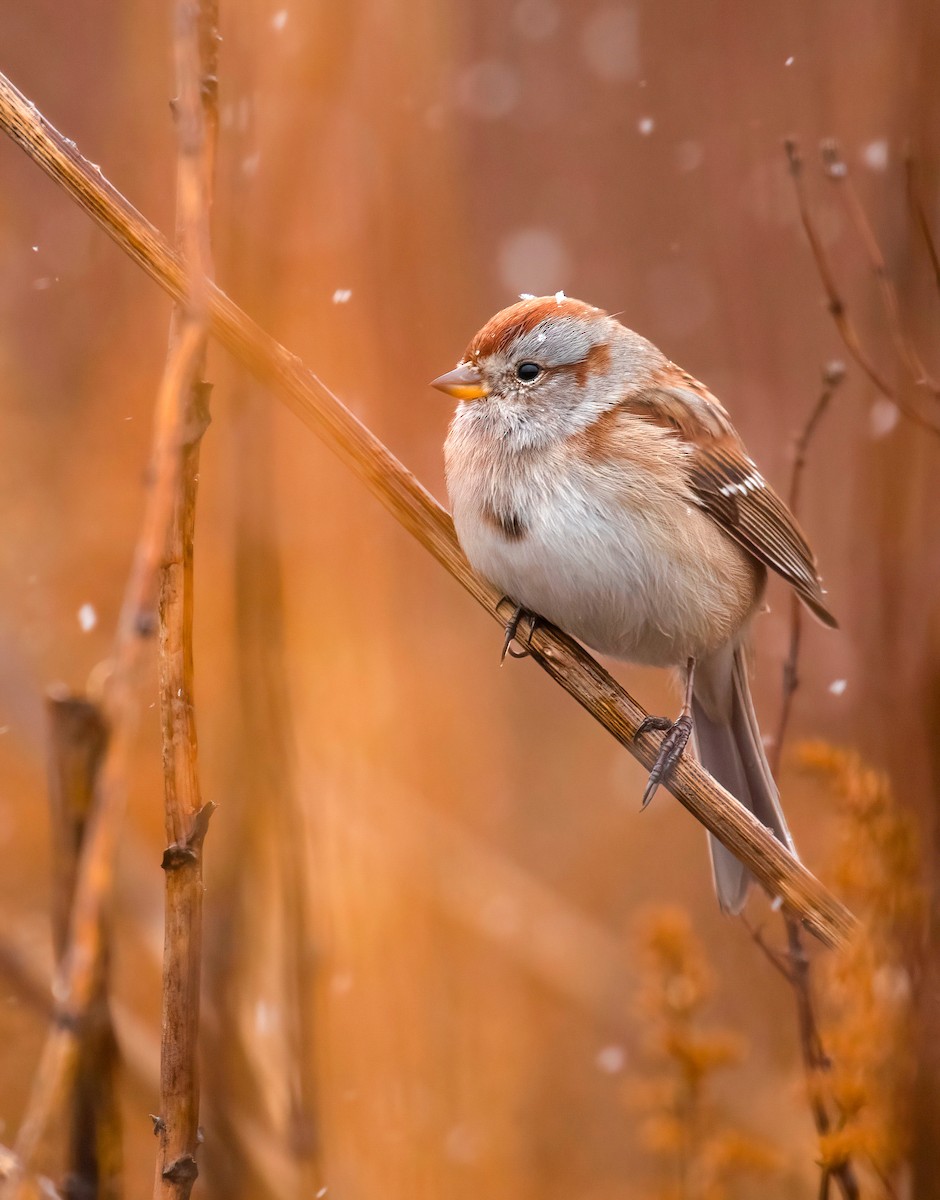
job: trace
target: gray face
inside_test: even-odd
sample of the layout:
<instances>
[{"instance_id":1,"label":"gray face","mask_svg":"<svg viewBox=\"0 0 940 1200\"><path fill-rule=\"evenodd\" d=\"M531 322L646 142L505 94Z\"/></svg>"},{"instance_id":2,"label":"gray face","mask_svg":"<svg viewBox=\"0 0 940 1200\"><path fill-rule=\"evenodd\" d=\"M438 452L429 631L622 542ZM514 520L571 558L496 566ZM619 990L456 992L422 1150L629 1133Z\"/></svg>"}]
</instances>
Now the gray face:
<instances>
[{"instance_id":1,"label":"gray face","mask_svg":"<svg viewBox=\"0 0 940 1200\"><path fill-rule=\"evenodd\" d=\"M477 360L477 364L490 395L479 405L478 416L490 420L503 419L520 435L527 428L532 440L544 440L565 436L587 424L609 405L608 392L615 389L608 376L612 356L610 344L613 323L609 320L586 322L575 317L561 316L546 320L513 339L507 346Z\"/></svg>"}]
</instances>

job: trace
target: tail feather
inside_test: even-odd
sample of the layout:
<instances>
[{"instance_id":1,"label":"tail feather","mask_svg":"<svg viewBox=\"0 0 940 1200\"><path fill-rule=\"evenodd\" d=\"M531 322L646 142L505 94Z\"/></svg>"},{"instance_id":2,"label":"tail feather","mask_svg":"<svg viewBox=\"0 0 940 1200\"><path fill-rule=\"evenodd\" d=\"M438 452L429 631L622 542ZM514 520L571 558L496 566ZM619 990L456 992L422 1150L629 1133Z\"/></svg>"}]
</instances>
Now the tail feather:
<instances>
[{"instance_id":1,"label":"tail feather","mask_svg":"<svg viewBox=\"0 0 940 1200\"><path fill-rule=\"evenodd\" d=\"M751 697L744 649L740 645L697 665L693 698L694 735L697 752L703 766L794 853L794 846L782 810L776 785L764 751ZM752 875L717 839L709 835L715 886L720 906L725 911L736 914L743 909Z\"/></svg>"}]
</instances>

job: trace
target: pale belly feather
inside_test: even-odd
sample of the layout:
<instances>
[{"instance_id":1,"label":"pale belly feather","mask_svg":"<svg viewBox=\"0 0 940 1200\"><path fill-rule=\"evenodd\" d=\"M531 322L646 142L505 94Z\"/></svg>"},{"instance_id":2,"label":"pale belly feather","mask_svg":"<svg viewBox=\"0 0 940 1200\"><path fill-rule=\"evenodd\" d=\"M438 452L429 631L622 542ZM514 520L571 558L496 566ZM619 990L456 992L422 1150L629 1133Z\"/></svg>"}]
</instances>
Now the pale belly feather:
<instances>
[{"instance_id":1,"label":"pale belly feather","mask_svg":"<svg viewBox=\"0 0 940 1200\"><path fill-rule=\"evenodd\" d=\"M665 512L659 503L654 521L649 508L630 504L629 489L603 490L588 487L574 476L561 484L557 472L546 471L496 495L492 487L486 492L488 506L502 504L519 518L523 532L511 537L485 513L479 490L458 477L450 479L456 529L462 546L474 568L524 608L542 616L601 653L639 663L661 666L683 665L689 657L704 657L736 635L754 608L762 580L755 564L698 509L676 499ZM745 610L735 610L728 597L740 596L742 575L752 577L750 602Z\"/></svg>"}]
</instances>

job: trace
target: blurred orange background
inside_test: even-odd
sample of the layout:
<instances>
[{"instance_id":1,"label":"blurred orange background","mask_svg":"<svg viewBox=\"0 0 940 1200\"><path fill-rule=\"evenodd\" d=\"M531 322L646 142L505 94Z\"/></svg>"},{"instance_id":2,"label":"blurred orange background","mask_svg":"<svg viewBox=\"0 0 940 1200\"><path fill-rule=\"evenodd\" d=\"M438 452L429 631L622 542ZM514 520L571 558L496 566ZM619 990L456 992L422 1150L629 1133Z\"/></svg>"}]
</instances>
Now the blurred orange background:
<instances>
[{"instance_id":1,"label":"blurred orange background","mask_svg":"<svg viewBox=\"0 0 940 1200\"><path fill-rule=\"evenodd\" d=\"M743 929L716 910L702 831L666 792L641 816L642 769L528 661L498 666L499 630L300 425L224 355L212 350L213 422L203 444L196 546L196 692L204 798L219 804L206 849L203 1129L198 1196L305 1196L611 1200L654 1193L624 1091L638 1060L631 927L643 905L666 902L687 907L716 974L715 1011L751 1048L720 1096L736 1119L776 1143L788 1165L760 1193L772 1198L816 1194L812 1123L803 1100L792 997ZM838 137L900 292L906 321L937 368L937 304L927 256L906 202L903 156L913 154L937 233L940 11L925 0L796 0L786 5L530 1L221 3L220 149L213 234L218 284L313 369L443 501L442 444L451 411L427 382L456 363L473 331L520 292L567 292L618 313L720 396L765 475L785 491L797 433L817 398L823 364L846 355L827 312L788 176L782 138L801 141L813 209L865 345L903 389L866 257L815 157L821 137ZM81 689L109 649L142 509L153 403L165 353L170 301L9 142L1 144L3 545L0 549L0 918L4 934L50 975L49 844L42 695L54 680ZM800 510L842 627L834 634L808 622L791 733L856 747L889 774L932 845L940 662L938 441L908 423L853 365L811 449ZM160 229L172 231L176 146L170 111L172 5L151 0L69 6L35 0L0 10L1 69ZM125 1071L127 1197L147 1196L152 1184L160 998L163 821L155 672L138 743L115 898L114 992ZM0 985L0 1142L12 1142L45 1031L44 1018L11 987ZM765 731L775 729L789 625L784 588L771 587L771 612L757 623L755 698ZM781 791L806 864L823 873L832 847L825 797L785 759ZM939 1117L935 993L929 986L921 1036L923 1145L913 1158L918 1197L931 1196L929 1130ZM677 700L663 672L611 668L649 711L672 713Z\"/></svg>"}]
</instances>

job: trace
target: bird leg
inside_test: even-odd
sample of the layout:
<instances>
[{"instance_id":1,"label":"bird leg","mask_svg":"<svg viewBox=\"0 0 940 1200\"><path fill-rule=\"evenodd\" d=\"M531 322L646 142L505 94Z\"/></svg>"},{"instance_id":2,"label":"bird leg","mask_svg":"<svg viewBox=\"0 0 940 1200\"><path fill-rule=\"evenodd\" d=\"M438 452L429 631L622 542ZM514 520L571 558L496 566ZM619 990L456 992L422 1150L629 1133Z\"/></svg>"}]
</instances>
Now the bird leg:
<instances>
[{"instance_id":1,"label":"bird leg","mask_svg":"<svg viewBox=\"0 0 940 1200\"><path fill-rule=\"evenodd\" d=\"M641 809L645 809L652 799L660 784L668 780L689 740L693 726L691 707L695 662L695 658L688 658L684 703L680 715L674 722L664 717L648 716L641 723L634 737L634 741L644 733L654 730L666 730L659 752L651 770L643 796Z\"/></svg>"},{"instance_id":2,"label":"bird leg","mask_svg":"<svg viewBox=\"0 0 940 1200\"><path fill-rule=\"evenodd\" d=\"M502 665L508 653L512 658L522 658L527 657L529 652L525 649L514 650L510 647L517 634L522 617L527 616L530 621L530 636L536 625L538 619L536 615L526 610L523 606L517 605L505 628L505 634L500 659L500 665ZM510 597L503 597L506 599L511 601Z\"/></svg>"}]
</instances>

